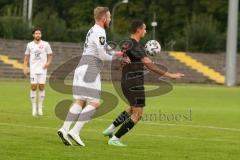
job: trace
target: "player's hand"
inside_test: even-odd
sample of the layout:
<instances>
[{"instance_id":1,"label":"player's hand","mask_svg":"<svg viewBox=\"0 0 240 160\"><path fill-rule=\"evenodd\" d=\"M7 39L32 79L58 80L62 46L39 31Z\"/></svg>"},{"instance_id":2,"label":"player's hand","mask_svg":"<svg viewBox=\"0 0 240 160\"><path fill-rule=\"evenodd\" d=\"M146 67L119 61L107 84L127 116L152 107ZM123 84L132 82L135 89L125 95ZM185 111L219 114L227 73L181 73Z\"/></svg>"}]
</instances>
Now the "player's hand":
<instances>
[{"instance_id":1,"label":"player's hand","mask_svg":"<svg viewBox=\"0 0 240 160\"><path fill-rule=\"evenodd\" d=\"M23 72L26 77L30 71L28 67L23 67Z\"/></svg>"},{"instance_id":2,"label":"player's hand","mask_svg":"<svg viewBox=\"0 0 240 160\"><path fill-rule=\"evenodd\" d=\"M115 51L114 55L117 57L123 57L123 53L124 54L122 51Z\"/></svg>"},{"instance_id":3,"label":"player's hand","mask_svg":"<svg viewBox=\"0 0 240 160\"><path fill-rule=\"evenodd\" d=\"M43 67L44 70L48 68L49 66L49 64L47 62Z\"/></svg>"},{"instance_id":4,"label":"player's hand","mask_svg":"<svg viewBox=\"0 0 240 160\"><path fill-rule=\"evenodd\" d=\"M185 76L184 74L180 73L173 73L175 74L170 74L170 76L169 77L173 79L179 79Z\"/></svg>"},{"instance_id":5,"label":"player's hand","mask_svg":"<svg viewBox=\"0 0 240 160\"><path fill-rule=\"evenodd\" d=\"M129 57L123 57L121 63L123 65L125 65L131 63L131 59L130 61Z\"/></svg>"}]
</instances>

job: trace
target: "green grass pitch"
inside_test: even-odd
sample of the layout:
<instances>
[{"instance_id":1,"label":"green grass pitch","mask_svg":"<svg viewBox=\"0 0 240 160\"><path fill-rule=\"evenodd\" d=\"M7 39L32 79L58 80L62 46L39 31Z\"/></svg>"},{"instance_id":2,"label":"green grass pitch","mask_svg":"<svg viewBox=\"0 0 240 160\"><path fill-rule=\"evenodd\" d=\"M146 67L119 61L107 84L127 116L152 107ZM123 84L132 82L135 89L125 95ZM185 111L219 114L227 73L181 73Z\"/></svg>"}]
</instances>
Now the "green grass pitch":
<instances>
[{"instance_id":1,"label":"green grass pitch","mask_svg":"<svg viewBox=\"0 0 240 160\"><path fill-rule=\"evenodd\" d=\"M229 88L217 86L176 85L170 93L162 96L147 99L147 105L145 109L144 121L141 122L121 140L129 146L125 148L119 148L107 145L107 138L103 137L101 133L124 108L126 105L122 100L114 110L88 123L83 129L81 133L81 137L86 144L85 148L77 146L65 147L57 136L57 129L61 126L63 121L57 118L54 111L56 103L64 99L72 99L71 95L57 93L47 86L46 91L46 97L44 103L44 116L37 118L31 117L31 106L29 96L29 82L25 81L0 81L0 160L23 160L42 159L46 160L55 159L61 160L72 159L91 159L96 160L117 159L121 160L125 159L150 160L182 160L186 159L193 160L236 160L240 159L240 88ZM160 112L166 115L181 115L178 120L159 118L149 118L150 116ZM116 94L110 83L103 83L103 90ZM191 120L190 117L190 109L191 111Z\"/></svg>"}]
</instances>

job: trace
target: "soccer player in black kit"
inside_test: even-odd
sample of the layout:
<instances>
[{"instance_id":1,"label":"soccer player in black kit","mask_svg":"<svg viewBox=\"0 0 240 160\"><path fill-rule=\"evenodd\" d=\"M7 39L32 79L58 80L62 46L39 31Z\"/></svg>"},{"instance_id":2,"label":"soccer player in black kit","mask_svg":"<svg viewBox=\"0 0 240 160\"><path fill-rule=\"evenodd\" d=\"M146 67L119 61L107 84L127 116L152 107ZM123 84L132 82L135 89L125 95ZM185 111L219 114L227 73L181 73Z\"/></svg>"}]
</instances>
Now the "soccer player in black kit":
<instances>
[{"instance_id":1,"label":"soccer player in black kit","mask_svg":"<svg viewBox=\"0 0 240 160\"><path fill-rule=\"evenodd\" d=\"M129 48L126 52L127 57L130 59L131 63L126 64L123 66L121 83L122 91L127 100L129 104L129 108L122 112L107 129L103 131L103 135L111 137L108 142L109 145L120 146L127 146L121 142L119 139L135 126L140 120L143 114L143 109L145 105L144 77L144 67L153 72L159 75L163 75L175 79L179 79L185 75L181 73L171 73L162 70L154 64L150 58L148 57L144 48L140 43L140 40L145 36L146 30L146 26L143 21L139 20L134 20L131 24L130 28L131 36L129 42ZM117 132L113 136L114 129L120 125L121 126Z\"/></svg>"}]
</instances>

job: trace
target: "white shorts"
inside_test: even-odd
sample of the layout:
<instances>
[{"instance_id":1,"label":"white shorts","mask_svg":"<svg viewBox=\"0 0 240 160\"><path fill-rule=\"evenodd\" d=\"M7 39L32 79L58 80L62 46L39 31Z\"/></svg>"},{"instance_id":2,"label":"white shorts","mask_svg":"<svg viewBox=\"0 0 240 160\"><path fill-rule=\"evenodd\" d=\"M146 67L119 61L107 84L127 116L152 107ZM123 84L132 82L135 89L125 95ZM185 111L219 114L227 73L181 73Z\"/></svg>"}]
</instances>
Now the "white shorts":
<instances>
[{"instance_id":1,"label":"white shorts","mask_svg":"<svg viewBox=\"0 0 240 160\"><path fill-rule=\"evenodd\" d=\"M91 102L93 101L98 103L100 102L101 86L101 82L100 73L94 76L94 74L88 72L87 74L87 69L88 65L83 65L80 67L76 68L74 75L73 84L73 98L77 100L82 100L86 101Z\"/></svg>"},{"instance_id":2,"label":"white shorts","mask_svg":"<svg viewBox=\"0 0 240 160\"><path fill-rule=\"evenodd\" d=\"M45 84L46 82L46 80L47 74L30 74L30 80L31 84Z\"/></svg>"}]
</instances>

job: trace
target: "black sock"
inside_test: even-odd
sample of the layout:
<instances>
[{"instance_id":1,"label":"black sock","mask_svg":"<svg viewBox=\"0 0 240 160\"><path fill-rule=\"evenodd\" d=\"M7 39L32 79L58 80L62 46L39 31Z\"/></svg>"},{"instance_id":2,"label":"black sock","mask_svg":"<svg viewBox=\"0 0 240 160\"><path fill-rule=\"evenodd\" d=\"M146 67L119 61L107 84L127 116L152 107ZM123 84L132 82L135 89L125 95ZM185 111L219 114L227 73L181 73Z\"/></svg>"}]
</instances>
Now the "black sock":
<instances>
[{"instance_id":1,"label":"black sock","mask_svg":"<svg viewBox=\"0 0 240 160\"><path fill-rule=\"evenodd\" d=\"M134 127L135 124L134 123L130 117L129 119L127 119L116 133L115 136L118 138L120 138L124 135L130 130Z\"/></svg>"},{"instance_id":2,"label":"black sock","mask_svg":"<svg viewBox=\"0 0 240 160\"><path fill-rule=\"evenodd\" d=\"M127 113L129 112L123 111L115 120L113 123L114 126L116 127L120 125L121 124L131 116Z\"/></svg>"}]
</instances>

